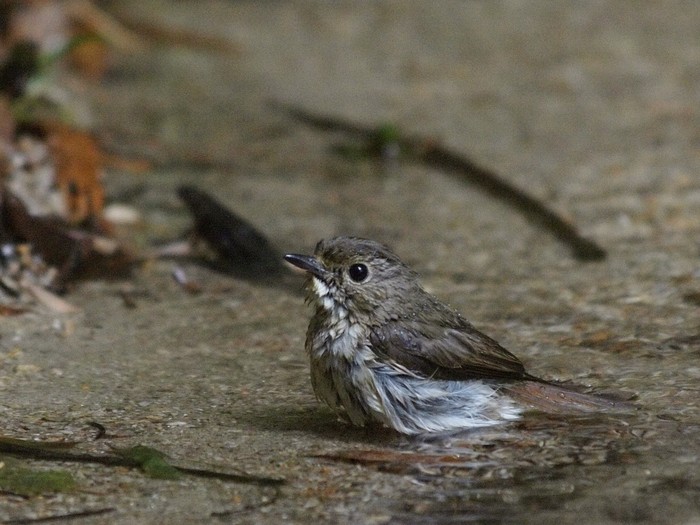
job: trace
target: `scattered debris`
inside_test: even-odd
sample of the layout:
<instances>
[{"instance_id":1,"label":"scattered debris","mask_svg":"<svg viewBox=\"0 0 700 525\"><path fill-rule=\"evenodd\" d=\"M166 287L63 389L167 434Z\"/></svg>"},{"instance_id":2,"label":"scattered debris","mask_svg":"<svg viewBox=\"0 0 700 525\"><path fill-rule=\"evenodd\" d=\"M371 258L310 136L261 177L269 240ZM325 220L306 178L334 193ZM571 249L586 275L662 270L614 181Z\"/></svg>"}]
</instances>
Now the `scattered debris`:
<instances>
[{"instance_id":1,"label":"scattered debris","mask_svg":"<svg viewBox=\"0 0 700 525\"><path fill-rule=\"evenodd\" d=\"M172 269L172 275L175 281L187 292L193 295L201 293L202 289L201 285L195 281L189 279L185 271L182 267L177 266Z\"/></svg>"},{"instance_id":2,"label":"scattered debris","mask_svg":"<svg viewBox=\"0 0 700 525\"><path fill-rule=\"evenodd\" d=\"M119 160L103 153L92 134L77 128L63 106L63 99L49 83L47 72L66 63L65 58L82 61L85 74L99 78L107 66L106 45L129 51L141 49L140 40L88 0L68 0L63 2L10 2L3 6L3 39L0 43L0 239L2 250L0 257L0 300L8 313L24 311L29 303L37 301L57 312L74 312L76 308L55 295L66 291L66 284L77 279L125 276L134 258L113 237L113 228L103 212L105 199L102 178L104 165ZM117 218L124 220L123 211Z\"/></svg>"},{"instance_id":3,"label":"scattered debris","mask_svg":"<svg viewBox=\"0 0 700 525\"><path fill-rule=\"evenodd\" d=\"M74 313L80 311L80 309L47 290L31 283L24 283L23 285L39 302L53 311L59 313Z\"/></svg>"},{"instance_id":4,"label":"scattered debris","mask_svg":"<svg viewBox=\"0 0 700 525\"><path fill-rule=\"evenodd\" d=\"M85 230L72 228L61 219L53 216L37 216L30 214L23 202L8 190L0 191L0 229L14 248L8 248L9 253L21 255L7 258L4 266L4 277L17 279L21 287L31 273L31 281L46 288L61 290L66 282L77 278L98 277L118 277L128 273L133 257L114 240ZM28 245L23 251L32 255L22 258L19 246ZM14 274L9 271L15 269Z\"/></svg>"},{"instance_id":5,"label":"scattered debris","mask_svg":"<svg viewBox=\"0 0 700 525\"><path fill-rule=\"evenodd\" d=\"M127 226L131 227L138 224L142 221L142 217L139 211L134 208L134 207L119 203L112 203L104 208L103 213L103 217L110 225L119 226Z\"/></svg>"}]
</instances>

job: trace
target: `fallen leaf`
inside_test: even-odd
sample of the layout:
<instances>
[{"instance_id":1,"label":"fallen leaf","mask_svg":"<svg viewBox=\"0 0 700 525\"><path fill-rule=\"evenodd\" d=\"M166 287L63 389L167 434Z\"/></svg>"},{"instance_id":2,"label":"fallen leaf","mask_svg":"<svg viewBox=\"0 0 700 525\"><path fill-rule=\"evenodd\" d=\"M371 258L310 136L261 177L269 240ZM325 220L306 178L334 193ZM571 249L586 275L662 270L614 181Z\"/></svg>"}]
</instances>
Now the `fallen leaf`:
<instances>
[{"instance_id":1,"label":"fallen leaf","mask_svg":"<svg viewBox=\"0 0 700 525\"><path fill-rule=\"evenodd\" d=\"M46 124L47 134L47 140L54 158L56 169L56 183L62 191L67 205L68 215L67 219L70 224L82 224L88 222L95 224L99 221L104 205L104 190L101 183L102 155L96 140L89 134L58 123Z\"/></svg>"}]
</instances>

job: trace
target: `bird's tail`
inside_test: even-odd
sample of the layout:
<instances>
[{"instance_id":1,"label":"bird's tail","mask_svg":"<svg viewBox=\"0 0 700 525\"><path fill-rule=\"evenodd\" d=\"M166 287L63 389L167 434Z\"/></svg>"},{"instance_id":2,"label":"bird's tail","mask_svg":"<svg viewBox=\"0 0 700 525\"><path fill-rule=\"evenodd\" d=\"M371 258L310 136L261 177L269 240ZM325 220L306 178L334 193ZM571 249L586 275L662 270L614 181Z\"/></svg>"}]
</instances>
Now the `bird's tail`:
<instances>
[{"instance_id":1,"label":"bird's tail","mask_svg":"<svg viewBox=\"0 0 700 525\"><path fill-rule=\"evenodd\" d=\"M515 400L532 409L555 414L572 414L610 412L625 412L635 410L636 406L628 401L613 399L598 395L580 392L551 383L535 381L524 381L511 384L504 388L505 392Z\"/></svg>"}]
</instances>

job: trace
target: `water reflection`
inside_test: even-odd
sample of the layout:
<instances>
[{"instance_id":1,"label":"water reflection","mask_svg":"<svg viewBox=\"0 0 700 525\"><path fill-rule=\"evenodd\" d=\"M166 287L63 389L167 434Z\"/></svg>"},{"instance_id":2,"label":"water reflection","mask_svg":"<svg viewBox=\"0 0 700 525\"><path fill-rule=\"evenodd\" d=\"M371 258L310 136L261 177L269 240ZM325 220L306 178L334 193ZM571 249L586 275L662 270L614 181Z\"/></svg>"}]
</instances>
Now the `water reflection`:
<instances>
[{"instance_id":1,"label":"water reflection","mask_svg":"<svg viewBox=\"0 0 700 525\"><path fill-rule=\"evenodd\" d=\"M457 433L406 438L393 450L375 451L371 461L362 462L362 452L355 451L356 460L384 471L414 477L416 490L391 503L392 523L558 523L618 523L622 522L683 523L700 512L700 473L697 468L699 423L682 423L646 413L640 413L624 417L596 417L559 419L532 415L519 424Z\"/></svg>"}]
</instances>

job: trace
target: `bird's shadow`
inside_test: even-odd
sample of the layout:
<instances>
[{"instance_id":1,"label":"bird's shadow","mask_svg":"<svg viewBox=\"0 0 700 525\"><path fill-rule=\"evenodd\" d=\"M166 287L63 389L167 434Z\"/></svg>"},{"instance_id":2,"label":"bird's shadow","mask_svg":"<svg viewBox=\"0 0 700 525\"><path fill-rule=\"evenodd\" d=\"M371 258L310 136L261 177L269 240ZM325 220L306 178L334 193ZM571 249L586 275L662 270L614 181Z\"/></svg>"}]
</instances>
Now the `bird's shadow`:
<instances>
[{"instance_id":1,"label":"bird's shadow","mask_svg":"<svg viewBox=\"0 0 700 525\"><path fill-rule=\"evenodd\" d=\"M377 445L387 445L398 444L403 437L393 430L378 424L373 424L363 427L356 427L347 422L341 420L329 409L320 405L298 406L280 405L266 407L237 417L238 421L260 430L279 432L300 432L310 434L318 438L350 443L369 443Z\"/></svg>"}]
</instances>

